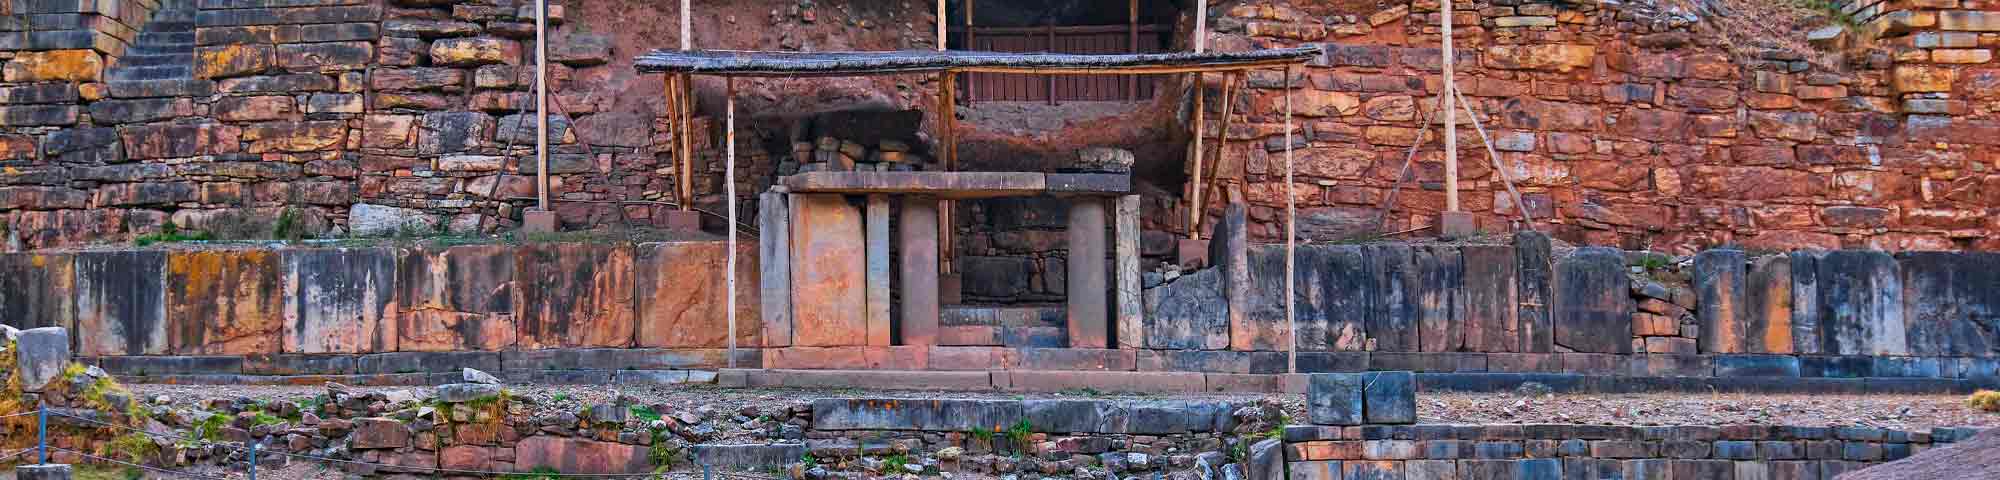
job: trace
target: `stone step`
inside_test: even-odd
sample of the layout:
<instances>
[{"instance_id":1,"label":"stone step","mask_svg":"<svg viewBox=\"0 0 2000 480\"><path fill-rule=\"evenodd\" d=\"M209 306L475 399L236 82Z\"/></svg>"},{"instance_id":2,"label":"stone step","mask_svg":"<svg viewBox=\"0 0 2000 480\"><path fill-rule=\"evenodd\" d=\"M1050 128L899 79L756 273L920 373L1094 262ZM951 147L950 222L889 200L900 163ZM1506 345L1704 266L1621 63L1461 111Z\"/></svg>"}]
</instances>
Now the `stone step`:
<instances>
[{"instance_id":1,"label":"stone step","mask_svg":"<svg viewBox=\"0 0 2000 480\"><path fill-rule=\"evenodd\" d=\"M192 64L186 65L170 65L112 68L106 75L108 81L151 80L187 79L192 77Z\"/></svg>"},{"instance_id":2,"label":"stone step","mask_svg":"<svg viewBox=\"0 0 2000 480\"><path fill-rule=\"evenodd\" d=\"M191 55L194 51L194 47L193 43L183 44L145 45L144 44L132 45L126 49L126 55Z\"/></svg>"},{"instance_id":3,"label":"stone step","mask_svg":"<svg viewBox=\"0 0 2000 480\"><path fill-rule=\"evenodd\" d=\"M196 40L195 34L191 29L187 31L159 32L148 29L137 37L134 42L137 45L159 45L164 46L182 44L192 46Z\"/></svg>"},{"instance_id":4,"label":"stone step","mask_svg":"<svg viewBox=\"0 0 2000 480\"><path fill-rule=\"evenodd\" d=\"M191 19L187 20L164 20L157 16L143 26L143 33L150 33L159 32L164 33L193 32L195 28L195 24Z\"/></svg>"},{"instance_id":5,"label":"stone step","mask_svg":"<svg viewBox=\"0 0 2000 480\"><path fill-rule=\"evenodd\" d=\"M169 66L174 65L192 65L194 57L191 53L178 53L174 54L159 54L127 55L119 58L118 67Z\"/></svg>"},{"instance_id":6,"label":"stone step","mask_svg":"<svg viewBox=\"0 0 2000 480\"><path fill-rule=\"evenodd\" d=\"M1016 327L1063 326L1065 314L1064 307L1060 305L1040 306L976 306L953 305L940 308L940 326L963 326L972 325Z\"/></svg>"},{"instance_id":7,"label":"stone step","mask_svg":"<svg viewBox=\"0 0 2000 480\"><path fill-rule=\"evenodd\" d=\"M110 95L115 98L150 98L212 95L216 89L213 81L196 79L169 79L167 80L150 80L108 81L107 84Z\"/></svg>"}]
</instances>

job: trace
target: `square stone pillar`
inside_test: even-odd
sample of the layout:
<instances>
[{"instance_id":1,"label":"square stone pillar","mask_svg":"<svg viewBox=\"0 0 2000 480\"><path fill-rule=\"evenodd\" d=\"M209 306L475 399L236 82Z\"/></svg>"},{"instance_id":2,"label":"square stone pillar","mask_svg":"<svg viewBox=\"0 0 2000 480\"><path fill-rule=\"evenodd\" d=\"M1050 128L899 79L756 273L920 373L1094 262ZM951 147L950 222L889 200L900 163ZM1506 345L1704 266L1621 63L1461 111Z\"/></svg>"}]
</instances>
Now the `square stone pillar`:
<instances>
[{"instance_id":1,"label":"square stone pillar","mask_svg":"<svg viewBox=\"0 0 2000 480\"><path fill-rule=\"evenodd\" d=\"M859 346L867 344L867 323L865 289L866 243L861 212L839 194L796 194L790 194L793 346Z\"/></svg>"},{"instance_id":2,"label":"square stone pillar","mask_svg":"<svg viewBox=\"0 0 2000 480\"><path fill-rule=\"evenodd\" d=\"M1067 229L1068 259L1066 273L1067 319L1070 348L1108 348L1109 331L1108 286L1107 277L1106 211L1103 199L1087 197L1071 198Z\"/></svg>"},{"instance_id":3,"label":"square stone pillar","mask_svg":"<svg viewBox=\"0 0 2000 480\"><path fill-rule=\"evenodd\" d=\"M891 290L889 222L889 203L887 194L872 194L867 196L866 213L866 304L867 346L888 346L892 345L891 312Z\"/></svg>"},{"instance_id":4,"label":"square stone pillar","mask_svg":"<svg viewBox=\"0 0 2000 480\"><path fill-rule=\"evenodd\" d=\"M899 274L902 300L901 319L898 325L903 345L936 345L940 319L938 210L936 200L928 197L905 197L899 217L899 242L900 253Z\"/></svg>"},{"instance_id":5,"label":"square stone pillar","mask_svg":"<svg viewBox=\"0 0 2000 480\"><path fill-rule=\"evenodd\" d=\"M1140 248L1141 224L1139 217L1141 198L1138 194L1117 197L1114 212L1116 291L1115 295L1117 347L1126 349L1144 348L1143 321L1143 296L1140 266L1141 255Z\"/></svg>"},{"instance_id":6,"label":"square stone pillar","mask_svg":"<svg viewBox=\"0 0 2000 480\"><path fill-rule=\"evenodd\" d=\"M785 192L766 192L759 195L759 262L760 266L759 287L760 309L764 347L786 347L791 345L792 338L791 257L791 236L789 208Z\"/></svg>"}]
</instances>

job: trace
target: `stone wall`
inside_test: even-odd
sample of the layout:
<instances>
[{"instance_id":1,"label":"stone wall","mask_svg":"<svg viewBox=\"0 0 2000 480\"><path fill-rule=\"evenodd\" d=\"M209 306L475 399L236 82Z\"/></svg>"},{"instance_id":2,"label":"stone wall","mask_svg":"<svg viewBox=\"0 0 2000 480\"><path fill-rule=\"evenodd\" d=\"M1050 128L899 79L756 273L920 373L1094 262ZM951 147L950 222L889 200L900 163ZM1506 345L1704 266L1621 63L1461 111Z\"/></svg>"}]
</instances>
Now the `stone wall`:
<instances>
[{"instance_id":1,"label":"stone wall","mask_svg":"<svg viewBox=\"0 0 2000 480\"><path fill-rule=\"evenodd\" d=\"M743 287L734 303L720 300L725 248L720 242L671 242L667 243L586 243L441 245L421 244L357 247L251 248L94 251L0 255L0 266L11 287L0 298L9 323L25 327L60 326L75 330L78 356L106 358L118 372L183 373L326 374L424 372L466 366L502 371L501 351L601 349L631 349L628 356L654 355L653 369L725 365L726 308L738 308L738 345L760 344L755 290ZM594 362L528 357L521 359L521 370L590 368ZM758 267L748 246L738 264L740 285L756 285ZM434 358L439 368L396 363Z\"/></svg>"},{"instance_id":2,"label":"stone wall","mask_svg":"<svg viewBox=\"0 0 2000 480\"><path fill-rule=\"evenodd\" d=\"M1732 38L1708 13L1654 11L1642 5L1589 2L1476 2L1456 8L1458 83L1536 222L1570 242L1688 253L1727 243L1762 249L1861 248L1892 250L1991 249L1999 180L1993 170L1992 54L2000 5L1978 1L1922 2L1861 25L1857 32L1823 38L1814 48L1782 47L1805 39ZM1377 11L1332 13L1310 1L1243 1L1212 10L1210 48L1233 50L1314 43L1328 53L1291 79L1303 134L1293 195L1300 203L1300 232L1311 238L1330 239L1430 225L1443 206L1440 122L1420 136L1419 115L1432 112L1441 88L1437 2L1395 2ZM1255 238L1278 239L1283 205L1280 73L1253 72L1245 112L1231 127L1232 140L1222 174L1241 183L1251 203ZM1519 216L1467 115L1459 115L1462 200L1486 231L1505 231ZM1388 226L1370 225L1402 166L1409 144L1424 142Z\"/></svg>"}]
</instances>

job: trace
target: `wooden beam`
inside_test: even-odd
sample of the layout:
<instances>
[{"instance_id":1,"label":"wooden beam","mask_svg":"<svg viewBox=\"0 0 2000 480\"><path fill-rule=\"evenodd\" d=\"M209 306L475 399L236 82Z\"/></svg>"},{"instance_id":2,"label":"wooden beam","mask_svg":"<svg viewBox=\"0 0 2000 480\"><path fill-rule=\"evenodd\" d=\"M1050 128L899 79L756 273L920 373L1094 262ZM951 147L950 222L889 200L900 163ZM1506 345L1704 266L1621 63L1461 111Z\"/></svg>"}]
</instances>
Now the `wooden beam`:
<instances>
[{"instance_id":1,"label":"wooden beam","mask_svg":"<svg viewBox=\"0 0 2000 480\"><path fill-rule=\"evenodd\" d=\"M954 75L950 72L941 73L937 108L940 146L941 150L938 161L945 172L955 171L957 167L956 154L957 148L955 131L956 127L954 96ZM939 219L938 223L939 261L939 269L944 274L956 273L953 267L955 254L954 241L954 200L941 197L938 201Z\"/></svg>"},{"instance_id":2,"label":"wooden beam","mask_svg":"<svg viewBox=\"0 0 2000 480\"><path fill-rule=\"evenodd\" d=\"M1293 188L1294 159L1291 66L1283 70L1284 80L1284 145L1285 161L1286 243L1285 282L1286 346L1288 365L1288 373L1297 373L1297 331L1295 315L1296 294L1295 287L1296 237L1295 214L1296 210Z\"/></svg>"},{"instance_id":3,"label":"wooden beam","mask_svg":"<svg viewBox=\"0 0 2000 480\"><path fill-rule=\"evenodd\" d=\"M1113 25L1059 25L1052 27L1057 34L1099 34L1128 33L1132 27L1125 24L1115 24ZM982 26L975 28L978 33L984 35L1041 35L1047 32L1051 27L1042 26L1028 27L1002 27ZM1164 24L1135 24L1138 32L1143 33L1151 33L1172 32L1172 26Z\"/></svg>"},{"instance_id":4,"label":"wooden beam","mask_svg":"<svg viewBox=\"0 0 2000 480\"><path fill-rule=\"evenodd\" d=\"M1454 70L1455 71L1453 32L1453 1L1441 1L1441 40L1443 96L1444 130L1445 169L1444 174L1446 205L1446 212L1460 212L1460 201L1458 193L1458 158L1456 132L1456 111L1452 92L1455 90Z\"/></svg>"},{"instance_id":5,"label":"wooden beam","mask_svg":"<svg viewBox=\"0 0 2000 480\"><path fill-rule=\"evenodd\" d=\"M974 24L974 0L965 0L964 7L964 21L965 29L963 50L978 50L975 41L975 33L977 28ZM964 84L964 101L969 105L973 102L976 96L975 90L976 82L970 73L961 74Z\"/></svg>"},{"instance_id":6,"label":"wooden beam","mask_svg":"<svg viewBox=\"0 0 2000 480\"><path fill-rule=\"evenodd\" d=\"M695 202L693 184L694 171L692 149L693 120L692 75L682 74L677 84L680 94L680 134L677 139L680 147L678 154L681 192L684 200L681 210L690 212Z\"/></svg>"}]
</instances>

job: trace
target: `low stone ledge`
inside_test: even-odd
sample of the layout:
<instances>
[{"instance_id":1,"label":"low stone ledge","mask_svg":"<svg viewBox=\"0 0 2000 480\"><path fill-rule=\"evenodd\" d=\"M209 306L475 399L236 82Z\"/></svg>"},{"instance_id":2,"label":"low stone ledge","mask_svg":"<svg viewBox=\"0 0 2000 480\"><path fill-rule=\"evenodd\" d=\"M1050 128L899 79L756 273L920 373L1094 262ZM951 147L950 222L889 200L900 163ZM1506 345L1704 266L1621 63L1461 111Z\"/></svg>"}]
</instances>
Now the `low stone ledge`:
<instances>
[{"instance_id":1,"label":"low stone ledge","mask_svg":"<svg viewBox=\"0 0 2000 480\"><path fill-rule=\"evenodd\" d=\"M773 444L754 444L724 445L706 444L690 446L690 450L695 462L701 465L726 466L730 469L739 471L760 470L764 467L781 467L799 462L807 453L807 445L802 443L777 443Z\"/></svg>"},{"instance_id":2,"label":"low stone ledge","mask_svg":"<svg viewBox=\"0 0 2000 480\"><path fill-rule=\"evenodd\" d=\"M1018 400L885 399L821 399L814 402L814 428L818 430L904 430L958 432L973 430L1002 431L1020 424L1040 433L1165 435L1185 433L1230 432L1237 425L1232 413L1240 406L1237 402L1192 400L1144 401L1081 399Z\"/></svg>"}]
</instances>

